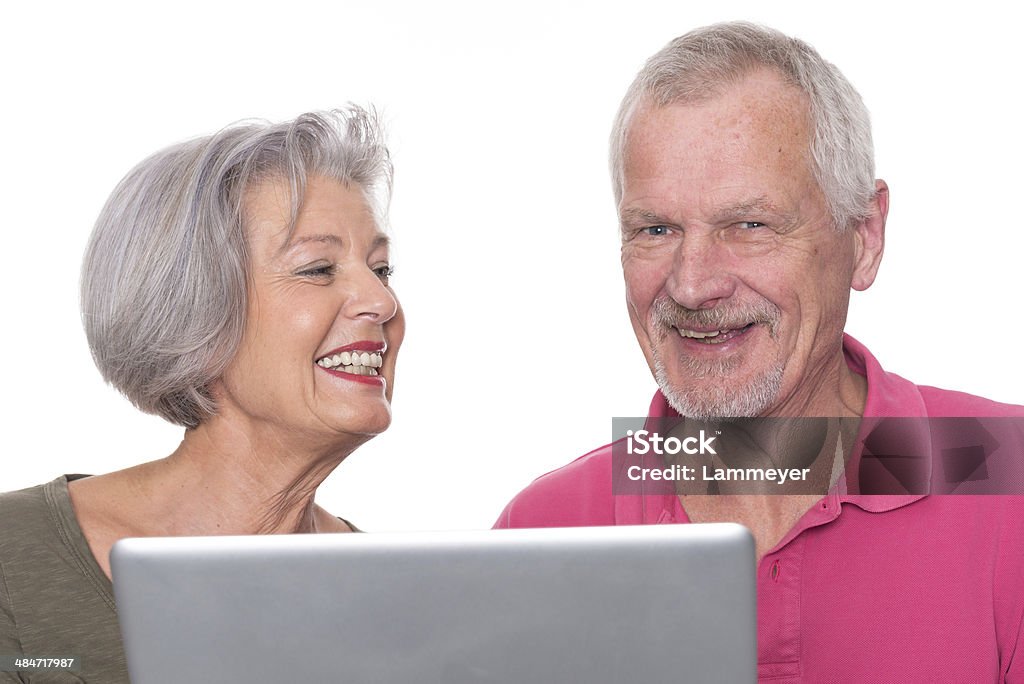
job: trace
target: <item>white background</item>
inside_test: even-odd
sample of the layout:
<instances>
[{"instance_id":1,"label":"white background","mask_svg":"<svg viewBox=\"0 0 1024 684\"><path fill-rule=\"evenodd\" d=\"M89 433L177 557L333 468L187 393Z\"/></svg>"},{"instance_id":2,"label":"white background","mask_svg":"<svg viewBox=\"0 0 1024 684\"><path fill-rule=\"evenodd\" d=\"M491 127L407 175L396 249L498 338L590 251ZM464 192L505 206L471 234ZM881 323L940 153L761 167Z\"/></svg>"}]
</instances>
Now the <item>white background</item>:
<instances>
[{"instance_id":1,"label":"white background","mask_svg":"<svg viewBox=\"0 0 1024 684\"><path fill-rule=\"evenodd\" d=\"M81 255L98 210L119 178L139 160L163 146L251 116L278 120L351 101L375 104L385 111L397 173L391 219L397 247L395 284L409 322L396 384L393 427L351 456L321 488L320 503L368 530L489 527L509 498L533 478L609 440L611 415L643 415L654 387L625 316L614 212L605 163L607 131L619 99L643 60L674 36L709 22L741 18L761 21L808 40L843 70L861 92L874 118L878 174L890 183L892 199L886 256L874 288L854 296L847 330L869 346L885 367L914 380L1024 404L1019 348L1022 232L1017 206L1023 181L1018 28L993 2L958 3L958 11L911 13L895 2L783 5L760 2L630 2L628 11L547 1L542 3L379 3L183 2L143 10L140 3L50 3L4 11L0 24L3 260L1 269L3 382L0 491L28 486L67 472L105 472L166 455L179 442L182 430L139 412L102 382L90 358L77 313L77 283Z\"/></svg>"}]
</instances>

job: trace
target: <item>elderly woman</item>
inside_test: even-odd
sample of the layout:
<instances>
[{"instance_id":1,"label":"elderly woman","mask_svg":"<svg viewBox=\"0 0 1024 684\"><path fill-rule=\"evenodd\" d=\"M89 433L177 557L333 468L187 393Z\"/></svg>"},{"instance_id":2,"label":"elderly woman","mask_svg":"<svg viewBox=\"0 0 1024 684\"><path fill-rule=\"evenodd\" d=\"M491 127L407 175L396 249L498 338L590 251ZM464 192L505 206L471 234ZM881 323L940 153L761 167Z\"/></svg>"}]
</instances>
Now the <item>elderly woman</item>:
<instances>
[{"instance_id":1,"label":"elderly woman","mask_svg":"<svg viewBox=\"0 0 1024 684\"><path fill-rule=\"evenodd\" d=\"M77 655L82 669L65 681L127 682L110 578L109 551L118 538L133 536L351 532L353 526L315 505L316 488L351 451L389 426L396 352L405 331L400 307L390 286L389 240L382 229L391 186L390 162L373 116L356 107L341 111L306 115L279 125L245 124L168 148L140 163L116 188L99 217L83 263L82 315L93 357L105 378L141 409L186 427L184 438L172 455L124 470L100 476L62 476L47 484L0 496L0 655ZM19 681L17 674L0 672L0 681Z\"/></svg>"}]
</instances>

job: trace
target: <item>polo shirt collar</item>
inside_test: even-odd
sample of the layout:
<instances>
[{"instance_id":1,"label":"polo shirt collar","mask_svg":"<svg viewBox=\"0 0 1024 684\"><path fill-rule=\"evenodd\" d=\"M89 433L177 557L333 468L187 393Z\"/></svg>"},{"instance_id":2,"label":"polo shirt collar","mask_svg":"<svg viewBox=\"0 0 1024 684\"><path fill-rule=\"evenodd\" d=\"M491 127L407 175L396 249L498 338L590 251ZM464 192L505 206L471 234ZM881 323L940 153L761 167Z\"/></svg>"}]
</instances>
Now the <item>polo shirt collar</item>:
<instances>
[{"instance_id":1,"label":"polo shirt collar","mask_svg":"<svg viewBox=\"0 0 1024 684\"><path fill-rule=\"evenodd\" d=\"M867 378L867 396L858 436L853 453L858 455L862 452L864 441L877 425L880 418L927 418L927 408L917 386L896 374L885 371L866 347L849 335L844 334L843 343L844 355L849 369ZM901 495L867 495L846 493L846 476L836 486L836 492L839 502L853 504L866 511L879 513L897 509L924 498L925 494ZM930 436L927 430L910 437L919 444L919 453L931 453ZM847 473L855 470L848 468Z\"/></svg>"},{"instance_id":2,"label":"polo shirt collar","mask_svg":"<svg viewBox=\"0 0 1024 684\"><path fill-rule=\"evenodd\" d=\"M848 367L867 379L867 394L862 421L854 452L858 454L866 437L877 423L874 419L891 417L906 418L927 418L927 408L917 386L896 374L885 371L866 347L849 335L843 334L843 351ZM847 493L846 475L823 498L822 513L816 508L811 510L822 520L807 520L796 526L802 529L827 522L838 514L839 503L850 503L868 512L881 513L903 507L924 498L925 494L905 495L867 495ZM664 495L630 496L616 496L616 518L621 524L636 523L668 523L689 521L677 497ZM672 408L660 390L654 395L647 414L649 418L678 417L678 413ZM923 453L930 453L926 444L922 444ZM927 434L923 433L918 439L928 440Z\"/></svg>"}]
</instances>

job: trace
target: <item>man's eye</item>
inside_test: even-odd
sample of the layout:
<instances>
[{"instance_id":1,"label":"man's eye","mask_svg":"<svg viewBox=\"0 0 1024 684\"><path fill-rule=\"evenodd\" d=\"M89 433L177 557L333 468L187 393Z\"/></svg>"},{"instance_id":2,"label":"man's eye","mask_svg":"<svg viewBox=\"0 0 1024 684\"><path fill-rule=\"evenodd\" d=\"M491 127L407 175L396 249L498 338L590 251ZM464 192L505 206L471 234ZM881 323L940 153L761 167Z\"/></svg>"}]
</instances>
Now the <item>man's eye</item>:
<instances>
[{"instance_id":1,"label":"man's eye","mask_svg":"<svg viewBox=\"0 0 1024 684\"><path fill-rule=\"evenodd\" d=\"M662 225L657 225L655 226L650 226L642 229L642 232L648 235L653 236L663 236L668 234L670 229L666 226Z\"/></svg>"},{"instance_id":2,"label":"man's eye","mask_svg":"<svg viewBox=\"0 0 1024 684\"><path fill-rule=\"evenodd\" d=\"M379 266L373 269L374 273L386 284L388 283L389 279L394 273L394 267L389 264Z\"/></svg>"},{"instance_id":3,"label":"man's eye","mask_svg":"<svg viewBox=\"0 0 1024 684\"><path fill-rule=\"evenodd\" d=\"M757 228L765 227L766 224L760 222L752 221L742 221L737 224L737 226L745 230L749 230Z\"/></svg>"}]
</instances>

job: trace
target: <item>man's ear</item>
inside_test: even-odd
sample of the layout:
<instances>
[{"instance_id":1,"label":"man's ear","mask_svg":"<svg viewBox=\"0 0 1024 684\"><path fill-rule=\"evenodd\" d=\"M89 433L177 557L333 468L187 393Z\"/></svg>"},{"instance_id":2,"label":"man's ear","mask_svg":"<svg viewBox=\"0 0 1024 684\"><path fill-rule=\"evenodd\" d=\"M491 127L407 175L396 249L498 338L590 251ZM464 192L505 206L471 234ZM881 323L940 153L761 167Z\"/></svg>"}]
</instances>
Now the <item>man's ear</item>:
<instances>
[{"instance_id":1,"label":"man's ear","mask_svg":"<svg viewBox=\"0 0 1024 684\"><path fill-rule=\"evenodd\" d=\"M855 243L855 258L851 286L854 290L861 291L866 290L874 281L880 264L884 249L885 226L889 205L889 193L887 184L879 178L875 183L875 195L872 201L868 217L853 226Z\"/></svg>"}]
</instances>

